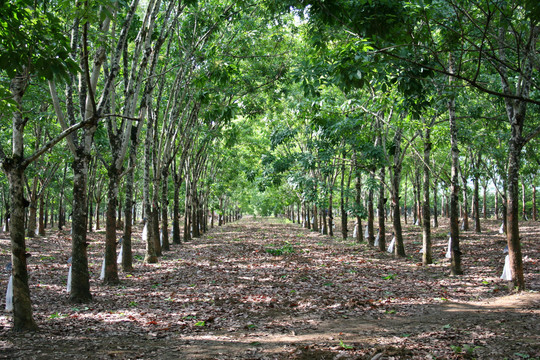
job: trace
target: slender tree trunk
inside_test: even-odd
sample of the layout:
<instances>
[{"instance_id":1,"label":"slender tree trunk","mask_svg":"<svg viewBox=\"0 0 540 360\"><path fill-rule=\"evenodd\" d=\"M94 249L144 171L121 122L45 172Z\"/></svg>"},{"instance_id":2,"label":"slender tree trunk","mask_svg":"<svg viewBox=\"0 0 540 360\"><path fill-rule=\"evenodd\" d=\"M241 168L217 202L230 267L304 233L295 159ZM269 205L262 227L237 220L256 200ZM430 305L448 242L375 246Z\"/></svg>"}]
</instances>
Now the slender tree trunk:
<instances>
[{"instance_id":1,"label":"slender tree trunk","mask_svg":"<svg viewBox=\"0 0 540 360\"><path fill-rule=\"evenodd\" d=\"M437 182L438 181L434 180L433 187L433 228L438 228L439 224L438 223L438 189Z\"/></svg>"},{"instance_id":2,"label":"slender tree trunk","mask_svg":"<svg viewBox=\"0 0 540 360\"><path fill-rule=\"evenodd\" d=\"M525 220L527 219L526 210L526 189L524 181L523 182L523 178L521 183L522 191L522 219Z\"/></svg>"},{"instance_id":3,"label":"slender tree trunk","mask_svg":"<svg viewBox=\"0 0 540 360\"><path fill-rule=\"evenodd\" d=\"M118 199L119 175L116 169L115 170L112 165L108 172L109 180L107 198L108 198L106 214L106 225L105 248L105 274L104 283L113 285L119 283L116 247L116 215Z\"/></svg>"},{"instance_id":4,"label":"slender tree trunk","mask_svg":"<svg viewBox=\"0 0 540 360\"><path fill-rule=\"evenodd\" d=\"M450 222L451 244L451 275L462 275L463 273L461 266L461 255L459 239L459 216L458 212L459 194L459 182L458 178L459 166L459 155L456 118L455 109L455 99L452 95L448 102L451 142L451 187L450 210ZM450 56L449 63L449 71L451 75L454 70L454 64L452 56ZM454 80L452 76L449 76L450 87L452 87Z\"/></svg>"},{"instance_id":5,"label":"slender tree trunk","mask_svg":"<svg viewBox=\"0 0 540 360\"><path fill-rule=\"evenodd\" d=\"M379 234L379 251L386 251L385 232L386 234L385 225L385 205L386 201L385 196L385 174L386 170L384 166L380 170L380 183L378 205L378 212Z\"/></svg>"},{"instance_id":6,"label":"slender tree trunk","mask_svg":"<svg viewBox=\"0 0 540 360\"><path fill-rule=\"evenodd\" d=\"M11 259L12 263L13 289L13 307L14 331L37 330L37 326L33 319L32 308L28 283L28 274L26 256L26 249L24 229L24 192L23 188L24 170L19 167L15 167L8 172L8 179L10 184L11 202L11 222L10 233L12 253Z\"/></svg>"},{"instance_id":7,"label":"slender tree trunk","mask_svg":"<svg viewBox=\"0 0 540 360\"><path fill-rule=\"evenodd\" d=\"M72 226L72 264L71 268L72 274L72 285L70 295L70 301L74 303L86 303L92 300L92 296L90 292L89 273L88 266L86 229L88 216L87 211L88 207L87 196L87 181L89 158L87 153L85 157L76 155L73 164L73 203Z\"/></svg>"},{"instance_id":8,"label":"slender tree trunk","mask_svg":"<svg viewBox=\"0 0 540 360\"><path fill-rule=\"evenodd\" d=\"M334 236L333 229L333 191L334 190L330 189L329 197L328 216L328 233L330 236Z\"/></svg>"},{"instance_id":9,"label":"slender tree trunk","mask_svg":"<svg viewBox=\"0 0 540 360\"><path fill-rule=\"evenodd\" d=\"M168 207L169 203L168 198L168 169L165 168L162 172L162 188L161 195L162 193L161 204L161 210L162 232L162 248L165 252L170 250L168 233Z\"/></svg>"},{"instance_id":10,"label":"slender tree trunk","mask_svg":"<svg viewBox=\"0 0 540 360\"><path fill-rule=\"evenodd\" d=\"M520 292L525 289L525 284L523 268L521 245L519 237L519 225L518 221L519 207L519 174L521 146L515 139L522 134L516 134L516 130L512 129L512 136L509 143L508 179L507 216L507 236L510 259L510 263L513 282Z\"/></svg>"},{"instance_id":11,"label":"slender tree trunk","mask_svg":"<svg viewBox=\"0 0 540 360\"><path fill-rule=\"evenodd\" d=\"M473 207L474 211L473 214L475 221L475 232L477 233L481 233L480 213L479 202L479 180L477 175L475 175L474 182L474 200Z\"/></svg>"},{"instance_id":12,"label":"slender tree trunk","mask_svg":"<svg viewBox=\"0 0 540 360\"><path fill-rule=\"evenodd\" d=\"M354 159L354 169L356 178L355 187L356 192L355 195L356 225L357 227L356 236L356 240L358 243L363 242L364 231L362 227L361 216L359 215L362 204L361 201L361 173L357 163L357 158L355 152Z\"/></svg>"},{"instance_id":13,"label":"slender tree trunk","mask_svg":"<svg viewBox=\"0 0 540 360\"><path fill-rule=\"evenodd\" d=\"M462 205L463 219L462 230L464 231L468 231L469 229L469 216L468 211L469 207L468 198L468 192L467 179L460 165L460 170L462 182L463 201Z\"/></svg>"},{"instance_id":14,"label":"slender tree trunk","mask_svg":"<svg viewBox=\"0 0 540 360\"><path fill-rule=\"evenodd\" d=\"M375 239L374 234L374 208L373 199L374 195L372 189L370 189L368 193L368 225L367 223L368 229L368 241L369 245L373 246L374 244ZM371 176L373 177L373 173Z\"/></svg>"},{"instance_id":15,"label":"slender tree trunk","mask_svg":"<svg viewBox=\"0 0 540 360\"><path fill-rule=\"evenodd\" d=\"M129 171L126 175L125 182L125 195L124 218L125 219L124 226L122 262L122 268L124 272L133 272L132 238L132 230L134 219L134 212L135 204L133 200L134 180L134 167L136 166L137 158L138 136L138 127L131 127L130 144L128 160Z\"/></svg>"},{"instance_id":16,"label":"slender tree trunk","mask_svg":"<svg viewBox=\"0 0 540 360\"><path fill-rule=\"evenodd\" d=\"M313 220L312 229L313 231L317 232L319 231L318 220L318 211L317 206L315 203L313 206Z\"/></svg>"},{"instance_id":17,"label":"slender tree trunk","mask_svg":"<svg viewBox=\"0 0 540 360\"><path fill-rule=\"evenodd\" d=\"M43 195L42 195L40 196L39 197L39 204L38 225L38 234L41 236L45 236L45 219L46 213L45 200Z\"/></svg>"},{"instance_id":18,"label":"slender tree trunk","mask_svg":"<svg viewBox=\"0 0 540 360\"><path fill-rule=\"evenodd\" d=\"M537 221L537 214L536 197L536 185L535 187L534 182L533 180L532 195L532 213L533 221Z\"/></svg>"},{"instance_id":19,"label":"slender tree trunk","mask_svg":"<svg viewBox=\"0 0 540 360\"><path fill-rule=\"evenodd\" d=\"M344 188L345 182L344 184L345 170L345 164L346 163L342 162L341 170L340 187L341 185L340 192L340 205L341 217L342 237L343 239L347 239L348 233L347 225L348 221L347 212L345 208L345 201ZM361 228L357 228L357 233L362 231Z\"/></svg>"},{"instance_id":20,"label":"slender tree trunk","mask_svg":"<svg viewBox=\"0 0 540 360\"><path fill-rule=\"evenodd\" d=\"M499 214L499 197L498 192L495 192L494 199L495 197L494 211L496 220L498 220L500 219Z\"/></svg>"},{"instance_id":21,"label":"slender tree trunk","mask_svg":"<svg viewBox=\"0 0 540 360\"><path fill-rule=\"evenodd\" d=\"M175 169L174 176L174 187L173 210L173 222L172 226L173 228L172 243L177 245L181 244L180 229L180 190L181 182L177 173L180 169ZM212 228L214 219L212 215Z\"/></svg>"},{"instance_id":22,"label":"slender tree trunk","mask_svg":"<svg viewBox=\"0 0 540 360\"><path fill-rule=\"evenodd\" d=\"M431 234L430 211L430 170L428 164L430 164L430 156L432 144L430 136L432 127L428 126L425 131L424 146L423 179L423 211L422 209L423 217L423 247L422 262L424 266L432 264L432 245Z\"/></svg>"},{"instance_id":23,"label":"slender tree trunk","mask_svg":"<svg viewBox=\"0 0 540 360\"><path fill-rule=\"evenodd\" d=\"M482 211L483 213L483 218L486 219L487 219L487 185L486 183L483 187L483 201L482 199L483 205Z\"/></svg>"}]
</instances>

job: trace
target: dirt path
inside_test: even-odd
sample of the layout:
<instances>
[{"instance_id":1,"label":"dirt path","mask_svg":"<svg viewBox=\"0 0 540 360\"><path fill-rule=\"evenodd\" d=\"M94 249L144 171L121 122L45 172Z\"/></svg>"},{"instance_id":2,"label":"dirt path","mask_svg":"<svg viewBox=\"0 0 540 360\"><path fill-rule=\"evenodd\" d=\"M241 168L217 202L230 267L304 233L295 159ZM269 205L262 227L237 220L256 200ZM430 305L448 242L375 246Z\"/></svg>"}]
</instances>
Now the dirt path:
<instances>
[{"instance_id":1,"label":"dirt path","mask_svg":"<svg viewBox=\"0 0 540 360\"><path fill-rule=\"evenodd\" d=\"M470 234L464 240L466 276L453 278L447 276L448 264L444 258L446 231L443 227L435 232L435 254L439 258L436 264L425 268L418 265L418 226L406 229L408 259L397 259L361 244L329 238L274 219L245 220L212 230L203 237L177 247L165 254L158 265L146 265L139 261L133 274L121 274L122 285L115 287L101 285L98 281L103 234L95 234L90 249L90 264L93 274L92 289L95 299L91 304L76 307L68 303L65 288L69 238L63 233L29 241L29 251L40 255L30 257L31 285L36 320L42 330L36 334L15 334L11 332L9 314L0 315L0 358L11 359L396 359L451 359L468 358L491 359L540 359L540 286L538 262L537 230L533 227L526 228L524 242L526 280L531 291L515 295L510 294L506 282L498 279L502 266L500 249L501 239L496 236L496 223L482 235ZM7 260L6 243L0 235L1 261ZM136 259L142 257L144 246L139 240L135 245Z\"/></svg>"}]
</instances>

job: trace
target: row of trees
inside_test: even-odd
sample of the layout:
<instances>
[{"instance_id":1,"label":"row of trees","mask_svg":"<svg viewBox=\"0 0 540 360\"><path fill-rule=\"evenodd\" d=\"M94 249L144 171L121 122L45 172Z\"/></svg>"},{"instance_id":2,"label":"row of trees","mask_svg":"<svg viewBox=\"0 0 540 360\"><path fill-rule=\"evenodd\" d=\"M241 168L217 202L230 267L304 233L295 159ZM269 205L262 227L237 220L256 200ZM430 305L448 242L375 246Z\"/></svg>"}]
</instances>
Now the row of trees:
<instances>
[{"instance_id":1,"label":"row of trees","mask_svg":"<svg viewBox=\"0 0 540 360\"><path fill-rule=\"evenodd\" d=\"M61 228L68 212L71 222L72 246L72 283L70 300L77 303L91 301L87 252L87 230L92 227L92 207L105 201L105 283L114 284L119 281L116 257L117 227L123 211L123 270L132 270L131 243L135 199L142 199L144 216L149 230L145 261L153 263L169 245L198 236L207 226L207 213L220 212L220 221L239 215L238 200L232 194L243 192L238 173L245 161L232 158L233 146L240 132L240 125L230 121L241 114L256 114L259 110L255 94L278 81L285 66L281 58L271 55L287 45L290 34L262 8L251 2L195 1L77 1L75 5L61 0L44 2L15 0L2 3L1 41L2 95L2 132L0 160L9 188L4 190L4 219L9 226L12 250L15 330L36 330L32 314L26 262L25 230L33 236L37 209L41 212L39 232L43 233L46 213L59 218ZM183 237L180 231L180 213L184 215ZM172 227L172 239L167 238Z\"/></svg>"},{"instance_id":2,"label":"row of trees","mask_svg":"<svg viewBox=\"0 0 540 360\"><path fill-rule=\"evenodd\" d=\"M150 228L144 261L156 262L163 251L206 230L208 214L269 213L296 203L303 208L304 218L313 218L316 229L319 212L328 232L332 232L333 206L339 206L343 230L350 215L359 225L366 218L370 244L378 224L381 248L385 248L385 211L389 205L398 256L404 256L401 206L415 203L413 216L424 228L424 264L431 263L431 214L437 216L443 198L450 207L453 274L461 274L458 205L461 196L464 225L469 226L469 183L472 187L475 221L480 220L479 188L495 190L504 214L514 280L519 289L525 289L518 224L519 180L534 192L539 161L534 149L540 129L537 113L540 102L535 77L538 71L539 6L534 2L480 0L474 3L457 0L429 2L388 0L384 2L332 0L223 1L105 0L68 2L61 0L42 2L14 0L0 4L0 64L1 72L0 162L5 178L1 178L5 224L9 215L14 285L14 330L34 330L26 262L25 232L43 231L47 219L57 218L60 228L70 216L72 233L72 275L71 302L91 301L86 236L105 203L105 284L119 282L116 255L117 228L123 218L123 271L132 270L131 237L136 208ZM377 221L374 208L380 209Z\"/></svg>"},{"instance_id":3,"label":"row of trees","mask_svg":"<svg viewBox=\"0 0 540 360\"><path fill-rule=\"evenodd\" d=\"M436 217L440 187L449 190L452 249L451 273L462 274L459 240L459 202L461 197L463 226L469 228L469 184L472 184L472 211L476 231L480 231L479 187L493 187L502 206L514 283L520 291L525 287L518 222L520 211L520 188L530 187L535 203L538 160L535 150L540 127L538 121L539 89L535 77L539 70L540 8L536 2L492 1L467 2L458 0L430 2L404 1L335 1L290 2L301 9L308 27L304 36L306 46L299 51L300 61L294 74L300 80L273 114L272 150L263 160L266 182L286 181L290 190L297 196L305 214L313 218L313 226L317 229L317 213L322 210L331 215L335 191L340 195L341 219L345 225L348 213L360 224L362 218L367 218L369 241L373 243L375 205L379 210L380 247L385 248L384 208L390 203L397 256L405 256L401 227L403 184L410 177L423 228L423 263L431 264L431 213ZM352 180L356 191L347 196Z\"/></svg>"}]
</instances>

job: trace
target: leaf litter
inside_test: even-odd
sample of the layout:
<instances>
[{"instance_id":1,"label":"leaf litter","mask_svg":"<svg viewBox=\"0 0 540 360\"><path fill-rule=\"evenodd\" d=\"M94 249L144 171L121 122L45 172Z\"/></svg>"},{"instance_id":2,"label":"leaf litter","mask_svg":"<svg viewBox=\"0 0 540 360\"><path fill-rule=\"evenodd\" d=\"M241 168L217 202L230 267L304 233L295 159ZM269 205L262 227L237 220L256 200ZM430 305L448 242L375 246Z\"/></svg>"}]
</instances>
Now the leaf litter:
<instances>
[{"instance_id":1,"label":"leaf litter","mask_svg":"<svg viewBox=\"0 0 540 360\"><path fill-rule=\"evenodd\" d=\"M50 232L46 237L28 239L28 250L35 255L29 258L30 285L35 319L41 330L36 333L13 333L10 313L0 315L0 358L13 359L152 359L441 359L540 358L540 294L538 226L533 222L522 223L525 278L529 291L514 294L510 283L499 279L503 264L504 236L497 234L497 221L483 221L484 233L464 232L462 242L464 276L450 277L445 253L447 244L445 223L433 232L434 265L421 267L421 227L406 224L404 234L407 258L399 259L366 245L321 235L280 219L245 218L238 222L213 229L199 239L174 246L155 264L143 264L144 245L140 239L141 228L134 235L134 272L120 272L121 285L105 286L99 280L104 243L104 232L90 233L89 260L93 303L69 304L66 288L70 247L69 231ZM0 234L0 262L9 262L9 240L6 234ZM1 285L6 289L8 276L3 276Z\"/></svg>"}]
</instances>

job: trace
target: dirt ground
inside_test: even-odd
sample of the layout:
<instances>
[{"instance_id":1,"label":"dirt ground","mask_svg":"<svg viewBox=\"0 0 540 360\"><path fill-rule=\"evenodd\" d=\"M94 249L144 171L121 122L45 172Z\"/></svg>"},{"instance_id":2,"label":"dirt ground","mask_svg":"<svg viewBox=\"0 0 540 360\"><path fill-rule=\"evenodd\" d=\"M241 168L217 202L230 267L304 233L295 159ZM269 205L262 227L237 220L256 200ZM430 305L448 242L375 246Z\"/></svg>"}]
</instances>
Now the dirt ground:
<instances>
[{"instance_id":1,"label":"dirt ground","mask_svg":"<svg viewBox=\"0 0 540 360\"><path fill-rule=\"evenodd\" d=\"M521 228L527 292L515 294L510 283L499 279L504 262L504 237L498 234L498 221L485 220L482 234L463 232L462 244L464 276L449 277L449 264L445 257L448 227L444 222L433 231L435 265L421 267L421 228L405 225L406 258L398 259L362 244L318 234L278 219L247 219L212 230L202 237L172 248L155 265L143 264L144 249L139 230L134 239L135 269L131 274L120 272L121 285L105 286L98 280L104 248L104 232L92 232L89 250L93 302L82 305L69 304L66 286L70 245L69 231L52 231L45 237L28 239L30 282L35 319L41 330L36 333L15 333L11 331L11 313L0 314L0 359L374 359L540 359L540 312L539 223L523 222ZM9 261L9 241L6 234L0 234L0 262L2 266ZM3 272L0 287L4 294L9 274Z\"/></svg>"}]
</instances>

